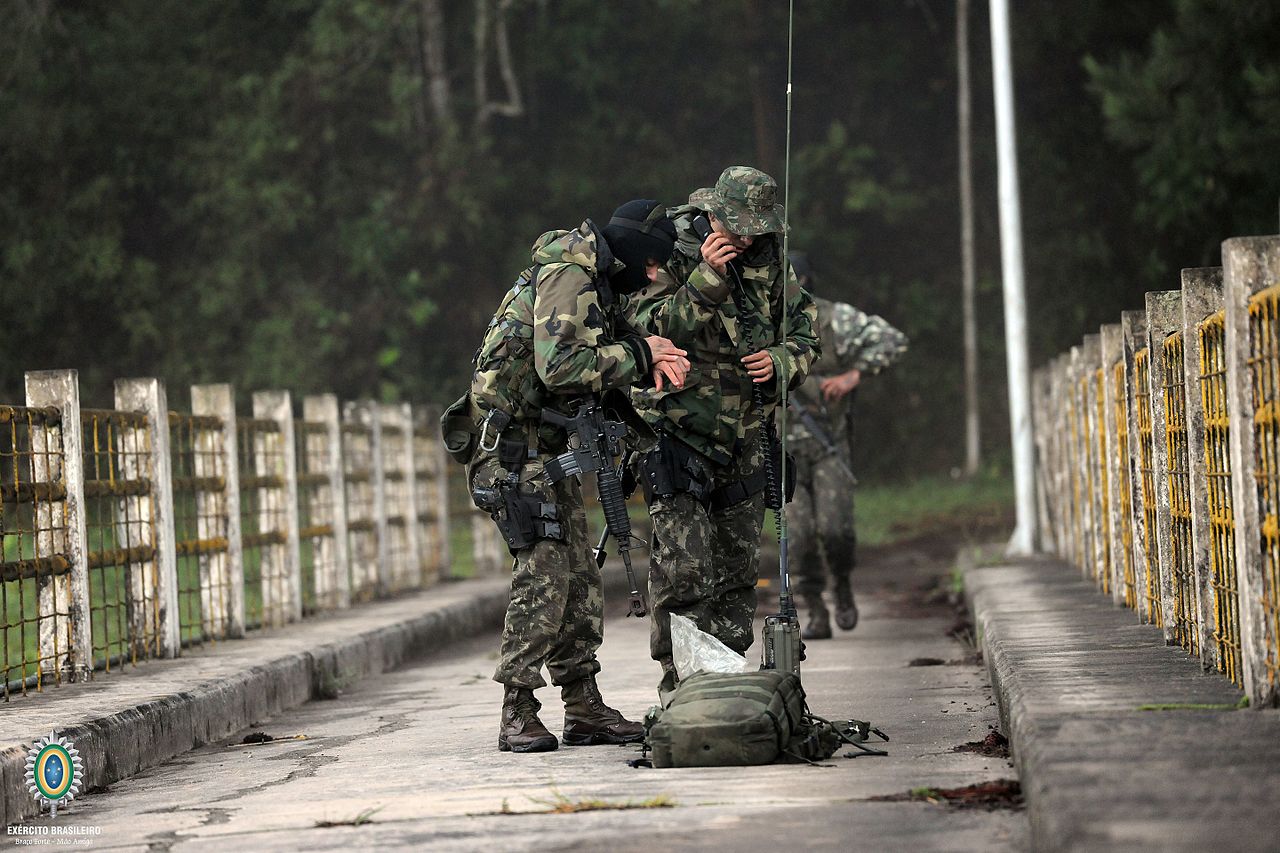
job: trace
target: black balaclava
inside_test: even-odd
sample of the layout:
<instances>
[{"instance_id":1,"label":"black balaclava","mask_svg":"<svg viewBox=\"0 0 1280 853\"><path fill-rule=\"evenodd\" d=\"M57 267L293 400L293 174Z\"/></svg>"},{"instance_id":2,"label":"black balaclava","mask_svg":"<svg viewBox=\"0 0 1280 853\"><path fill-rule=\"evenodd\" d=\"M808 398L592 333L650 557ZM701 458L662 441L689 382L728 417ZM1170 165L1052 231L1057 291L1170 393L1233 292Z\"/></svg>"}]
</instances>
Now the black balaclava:
<instances>
[{"instance_id":1,"label":"black balaclava","mask_svg":"<svg viewBox=\"0 0 1280 853\"><path fill-rule=\"evenodd\" d=\"M649 283L646 273L646 263L650 258L663 265L670 258L676 239L675 225L665 216L665 209L654 200L640 199L627 202L616 209L602 232L616 258L625 264L625 268L610 277L610 282L616 293L629 294L638 291Z\"/></svg>"}]
</instances>

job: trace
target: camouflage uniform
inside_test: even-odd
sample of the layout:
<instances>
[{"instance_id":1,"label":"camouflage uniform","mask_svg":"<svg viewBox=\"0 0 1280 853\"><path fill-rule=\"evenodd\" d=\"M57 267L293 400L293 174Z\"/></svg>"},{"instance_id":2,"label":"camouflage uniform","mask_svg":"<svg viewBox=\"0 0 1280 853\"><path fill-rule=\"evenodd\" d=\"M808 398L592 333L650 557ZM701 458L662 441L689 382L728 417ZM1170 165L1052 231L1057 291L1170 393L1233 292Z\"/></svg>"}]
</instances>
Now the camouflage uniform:
<instances>
[{"instance_id":1,"label":"camouflage uniform","mask_svg":"<svg viewBox=\"0 0 1280 853\"><path fill-rule=\"evenodd\" d=\"M740 358L763 348L772 355L776 377L762 386L765 419L771 418L781 395L778 377L785 374L793 388L803 381L819 352L814 304L791 277L784 294L780 244L781 206L776 203L776 184L767 175L746 167L729 167L714 188L695 191L688 205L667 211L679 236L674 254L654 285L637 295L637 322L686 350L692 365L683 388L632 391L637 410L667 441L676 440L717 489L749 479L763 468L764 456L760 438L764 422L753 404L753 384ZM670 614L684 614L735 651L745 652L752 644L764 495L760 491L730 505L715 508L683 491L649 500L653 524L650 566L650 591L653 607L650 655L670 668ZM692 219L703 211L711 211L734 233L756 237L753 243L733 264L744 282L740 292L732 277L723 277L701 260L701 240L692 229ZM788 322L785 346L780 342L784 303Z\"/></svg>"},{"instance_id":2,"label":"camouflage uniform","mask_svg":"<svg viewBox=\"0 0 1280 853\"><path fill-rule=\"evenodd\" d=\"M502 301L478 353L470 396L481 413L503 411L512 418L501 438L528 446L519 471L520 492L556 509L538 522L559 533L516 550L510 602L505 619L500 660L493 680L514 687L533 689L546 685L540 670L545 663L555 684L564 685L600 671L595 655L602 639L603 606L600 573L590 553L582 494L578 482L570 477L552 485L544 466L566 447L564 432L538 420L539 411L548 407L572 415L569 403L577 397L646 381L651 369L650 354L640 335L621 318L621 301L611 293L604 275L617 262L590 220L574 230L547 232L534 244L532 258L536 269L536 287L532 282L534 268L525 272ZM480 450L467 468L472 490L492 488L509 477L498 449ZM492 447L497 436L482 431L485 447Z\"/></svg>"},{"instance_id":3,"label":"camouflage uniform","mask_svg":"<svg viewBox=\"0 0 1280 853\"><path fill-rule=\"evenodd\" d=\"M847 589L849 575L856 562L856 537L853 512L853 484L836 457L832 456L793 411L787 417L788 450L796 457L797 487L795 500L787 510L793 566L799 593L810 602L811 609L821 607L821 596L828 575ZM869 376L896 362L907 349L907 336L878 316L869 315L849 305L814 296L819 318L818 330L824 356L808 383L794 394L838 449L846 465L850 457L850 419L855 391L827 403L820 391L820 381L856 369Z\"/></svg>"}]
</instances>

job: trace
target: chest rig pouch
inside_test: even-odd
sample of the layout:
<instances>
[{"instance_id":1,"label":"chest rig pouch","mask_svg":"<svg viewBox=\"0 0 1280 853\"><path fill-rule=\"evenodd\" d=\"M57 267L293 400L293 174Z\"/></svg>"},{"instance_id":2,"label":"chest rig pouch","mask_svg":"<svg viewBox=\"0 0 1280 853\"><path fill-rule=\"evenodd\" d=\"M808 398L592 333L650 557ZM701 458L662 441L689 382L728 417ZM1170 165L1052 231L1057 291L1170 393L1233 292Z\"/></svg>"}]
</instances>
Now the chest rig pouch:
<instances>
[{"instance_id":1,"label":"chest rig pouch","mask_svg":"<svg viewBox=\"0 0 1280 853\"><path fill-rule=\"evenodd\" d=\"M641 457L639 464L639 480L644 491L646 502L651 503L656 498L667 498L679 493L686 493L702 504L707 505L712 491L712 475L706 462L693 450L669 435L662 434L656 447Z\"/></svg>"}]
</instances>

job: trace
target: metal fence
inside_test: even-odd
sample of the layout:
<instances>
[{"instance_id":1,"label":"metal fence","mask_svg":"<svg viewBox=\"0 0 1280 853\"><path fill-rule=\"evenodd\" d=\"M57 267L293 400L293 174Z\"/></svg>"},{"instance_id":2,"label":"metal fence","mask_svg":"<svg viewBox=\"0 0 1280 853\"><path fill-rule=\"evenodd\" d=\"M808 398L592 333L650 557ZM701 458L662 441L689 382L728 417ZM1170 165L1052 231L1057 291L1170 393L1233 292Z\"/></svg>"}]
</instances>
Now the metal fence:
<instances>
[{"instance_id":1,"label":"metal fence","mask_svg":"<svg viewBox=\"0 0 1280 853\"><path fill-rule=\"evenodd\" d=\"M1130 312L1040 370L1033 384L1046 542L1139 618L1160 627L1164 638L1242 687L1253 704L1270 707L1280 699L1280 237L1234 238L1223 243L1224 267L1182 270L1179 289L1147 294L1143 312Z\"/></svg>"},{"instance_id":2,"label":"metal fence","mask_svg":"<svg viewBox=\"0 0 1280 853\"><path fill-rule=\"evenodd\" d=\"M65 457L62 439L61 413L55 408L35 408L0 406L0 533L3 537L3 560L0 567L0 640L3 649L3 688L6 700L12 690L40 689L46 680L61 683L73 654L73 614L66 497Z\"/></svg>"},{"instance_id":3,"label":"metal fence","mask_svg":"<svg viewBox=\"0 0 1280 853\"><path fill-rule=\"evenodd\" d=\"M163 385L154 379L118 381L114 409L81 409L75 371L28 373L27 406L0 406L0 670L5 698L176 655L194 645L225 641L358 601L424 588L464 567L466 572L506 564L493 556L500 542L493 525L473 530L471 512L450 514L447 503L462 478L444 459L431 413L404 405L348 404L343 413L332 394L306 398L299 418L287 392L255 393L252 413L237 414L229 385L195 386L190 413L169 410ZM457 541L468 545L458 562L449 556ZM458 517L466 529L451 536L449 518Z\"/></svg>"}]
</instances>

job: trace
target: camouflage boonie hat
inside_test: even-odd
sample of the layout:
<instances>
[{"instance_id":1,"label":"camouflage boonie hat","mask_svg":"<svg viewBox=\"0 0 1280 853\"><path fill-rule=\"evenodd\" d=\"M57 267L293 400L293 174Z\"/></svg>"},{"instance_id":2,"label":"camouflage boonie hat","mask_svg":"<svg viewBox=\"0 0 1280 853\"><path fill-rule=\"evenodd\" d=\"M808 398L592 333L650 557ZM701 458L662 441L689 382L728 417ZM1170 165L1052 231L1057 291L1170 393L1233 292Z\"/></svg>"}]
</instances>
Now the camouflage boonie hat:
<instances>
[{"instance_id":1,"label":"camouflage boonie hat","mask_svg":"<svg viewBox=\"0 0 1280 853\"><path fill-rule=\"evenodd\" d=\"M777 200L778 186L772 177L757 169L745 166L730 166L722 172L714 187L696 190L689 197L689 203L714 214L732 233L743 236L756 236L771 233L782 233L784 226L784 208Z\"/></svg>"}]
</instances>

